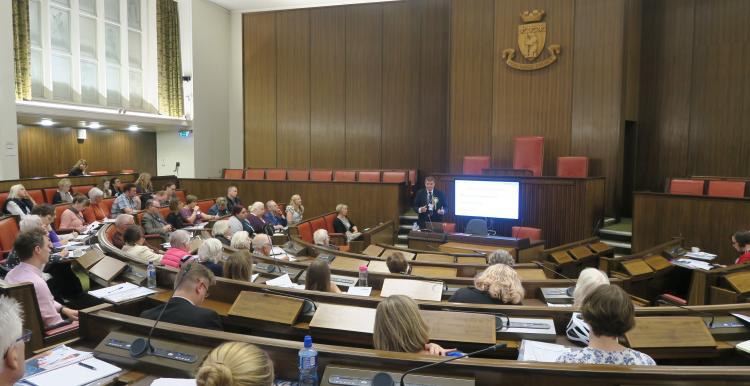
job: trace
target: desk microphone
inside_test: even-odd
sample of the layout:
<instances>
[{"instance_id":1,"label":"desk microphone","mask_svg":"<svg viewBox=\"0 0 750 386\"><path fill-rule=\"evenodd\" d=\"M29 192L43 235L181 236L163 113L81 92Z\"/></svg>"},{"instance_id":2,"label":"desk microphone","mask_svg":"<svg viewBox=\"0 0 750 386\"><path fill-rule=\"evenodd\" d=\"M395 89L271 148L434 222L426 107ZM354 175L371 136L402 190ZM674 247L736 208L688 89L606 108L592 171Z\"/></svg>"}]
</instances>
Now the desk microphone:
<instances>
[{"instance_id":1,"label":"desk microphone","mask_svg":"<svg viewBox=\"0 0 750 386\"><path fill-rule=\"evenodd\" d=\"M544 270L553 273L553 274L562 278L568 280L574 284L573 286L567 288L566 291L567 296L572 297L575 289L575 286L577 282L573 279L566 276L544 265L542 262L538 261L534 261L533 263Z\"/></svg>"},{"instance_id":2,"label":"desk microphone","mask_svg":"<svg viewBox=\"0 0 750 386\"><path fill-rule=\"evenodd\" d=\"M692 313L706 317L710 317L711 319L707 324L707 328L711 329L715 328L714 325L715 319L715 315L710 313L705 312L696 310L690 307L687 307L677 303L677 302L664 298L661 300L673 306L689 311Z\"/></svg>"},{"instance_id":3,"label":"desk microphone","mask_svg":"<svg viewBox=\"0 0 750 386\"><path fill-rule=\"evenodd\" d=\"M277 291L267 288L263 288L262 291L277 295L282 296L299 299L304 301L302 312L304 314L310 314L314 313L317 309L317 304L311 299L306 297L293 295L288 294L283 292Z\"/></svg>"},{"instance_id":4,"label":"desk microphone","mask_svg":"<svg viewBox=\"0 0 750 386\"><path fill-rule=\"evenodd\" d=\"M473 352L453 357L453 356L444 360L417 367L406 371L402 375L399 381L398 385L403 386L405 385L404 378L408 375L414 372L437 366L459 359L466 358L489 351L494 351L506 347L506 343L499 343ZM392 386L396 385L391 376L386 373L381 372L376 374L372 381L372 386Z\"/></svg>"}]
</instances>

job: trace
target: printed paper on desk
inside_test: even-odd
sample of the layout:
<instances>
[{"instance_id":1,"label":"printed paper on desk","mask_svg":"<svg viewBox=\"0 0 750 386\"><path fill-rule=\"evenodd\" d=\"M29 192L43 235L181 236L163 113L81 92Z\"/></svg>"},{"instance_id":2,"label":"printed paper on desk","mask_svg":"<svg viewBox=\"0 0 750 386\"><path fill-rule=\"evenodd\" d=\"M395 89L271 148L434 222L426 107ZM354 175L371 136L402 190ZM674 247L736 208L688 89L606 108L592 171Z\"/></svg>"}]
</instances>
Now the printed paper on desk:
<instances>
[{"instance_id":1,"label":"printed paper on desk","mask_svg":"<svg viewBox=\"0 0 750 386\"><path fill-rule=\"evenodd\" d=\"M574 305L572 304L563 304L547 303L547 306L552 307L560 307L564 308L565 307L571 307Z\"/></svg>"},{"instance_id":2,"label":"printed paper on desk","mask_svg":"<svg viewBox=\"0 0 750 386\"><path fill-rule=\"evenodd\" d=\"M195 379L170 378L160 378L162 379L157 379L152 382L150 386L194 386L197 384Z\"/></svg>"},{"instance_id":3,"label":"printed paper on desk","mask_svg":"<svg viewBox=\"0 0 750 386\"><path fill-rule=\"evenodd\" d=\"M571 351L571 349L562 345L542 342L531 340L522 340L519 350L518 360L523 361L552 362L556 362L557 358L562 355Z\"/></svg>"},{"instance_id":4,"label":"printed paper on desk","mask_svg":"<svg viewBox=\"0 0 750 386\"><path fill-rule=\"evenodd\" d=\"M287 288L291 288L295 286L295 285L291 280L288 274L284 274L284 275L278 277L267 281L264 283L270 286L274 286Z\"/></svg>"},{"instance_id":5,"label":"printed paper on desk","mask_svg":"<svg viewBox=\"0 0 750 386\"><path fill-rule=\"evenodd\" d=\"M359 296L370 296L372 289L372 287L358 287L352 286L348 288L347 294Z\"/></svg>"},{"instance_id":6,"label":"printed paper on desk","mask_svg":"<svg viewBox=\"0 0 750 386\"><path fill-rule=\"evenodd\" d=\"M64 384L70 386L76 386L85 385L95 381L112 375L118 373L122 369L103 361L95 358L91 358L80 362L92 368L82 366L78 363L71 364L57 369L27 378L27 381L37 386L57 386L61 385L61 380L64 380Z\"/></svg>"},{"instance_id":7,"label":"printed paper on desk","mask_svg":"<svg viewBox=\"0 0 750 386\"><path fill-rule=\"evenodd\" d=\"M253 282L258 278L259 274L260 273L256 273L252 275L251 276L250 282Z\"/></svg>"}]
</instances>

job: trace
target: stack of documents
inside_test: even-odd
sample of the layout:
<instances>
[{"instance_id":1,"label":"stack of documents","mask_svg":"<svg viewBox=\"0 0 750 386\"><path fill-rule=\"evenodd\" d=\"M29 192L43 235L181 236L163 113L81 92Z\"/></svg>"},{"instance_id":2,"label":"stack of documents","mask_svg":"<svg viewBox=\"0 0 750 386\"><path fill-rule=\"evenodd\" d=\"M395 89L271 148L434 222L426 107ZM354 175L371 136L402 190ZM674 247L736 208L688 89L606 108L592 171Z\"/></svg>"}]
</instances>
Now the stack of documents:
<instances>
[{"instance_id":1,"label":"stack of documents","mask_svg":"<svg viewBox=\"0 0 750 386\"><path fill-rule=\"evenodd\" d=\"M117 374L121 369L108 363L92 357L72 363L49 371L38 373L32 376L28 376L16 384L20 385L51 386L65 385L74 386L86 385L98 380Z\"/></svg>"},{"instance_id":2,"label":"stack of documents","mask_svg":"<svg viewBox=\"0 0 750 386\"><path fill-rule=\"evenodd\" d=\"M531 340L522 340L519 350L518 361L556 362L557 358L562 355L571 351L571 349L559 344L548 343Z\"/></svg>"},{"instance_id":3,"label":"stack of documents","mask_svg":"<svg viewBox=\"0 0 750 386\"><path fill-rule=\"evenodd\" d=\"M690 269L695 269L710 270L714 268L710 263L703 261L686 258L681 258L672 261L672 264L684 267Z\"/></svg>"},{"instance_id":4,"label":"stack of documents","mask_svg":"<svg viewBox=\"0 0 750 386\"><path fill-rule=\"evenodd\" d=\"M290 278L288 274L283 275L265 282L266 285L287 288L304 289L306 286L293 283Z\"/></svg>"},{"instance_id":5,"label":"stack of documents","mask_svg":"<svg viewBox=\"0 0 750 386\"><path fill-rule=\"evenodd\" d=\"M717 255L701 251L697 252L694 252L690 251L692 252L687 252L684 256L688 258L701 260L708 261L714 260L717 256Z\"/></svg>"},{"instance_id":6,"label":"stack of documents","mask_svg":"<svg viewBox=\"0 0 750 386\"><path fill-rule=\"evenodd\" d=\"M104 288L93 291L89 291L89 294L100 299L113 303L119 303L123 302L148 296L157 292L145 287L138 286L128 282Z\"/></svg>"}]
</instances>

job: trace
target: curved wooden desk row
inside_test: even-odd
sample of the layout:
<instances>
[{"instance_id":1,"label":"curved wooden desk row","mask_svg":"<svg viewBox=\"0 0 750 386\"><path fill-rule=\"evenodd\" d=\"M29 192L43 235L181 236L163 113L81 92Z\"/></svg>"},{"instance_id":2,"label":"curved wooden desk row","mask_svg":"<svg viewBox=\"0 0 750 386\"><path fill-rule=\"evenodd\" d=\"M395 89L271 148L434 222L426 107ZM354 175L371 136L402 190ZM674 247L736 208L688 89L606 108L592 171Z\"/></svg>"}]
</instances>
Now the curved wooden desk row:
<instances>
[{"instance_id":1,"label":"curved wooden desk row","mask_svg":"<svg viewBox=\"0 0 750 386\"><path fill-rule=\"evenodd\" d=\"M430 370L424 373L440 376L465 377L475 380L477 385L519 384L529 384L529 378L536 385L570 386L575 385L610 386L620 386L624 384L640 384L647 378L649 385L724 386L744 385L750 377L750 368L743 366L660 366L650 367L602 366L525 362L510 360L471 358L457 361ZM235 341L251 343L266 351L274 362L276 376L294 380L297 375L297 352L301 346L301 342L207 330L165 323L160 323L155 330L155 343L167 346L171 344L194 349L196 353L202 354L224 342ZM320 372L326 371L330 375L334 367L393 371L398 372L440 360L440 358L414 354L386 352L369 349L314 343L319 353ZM81 345L94 350L109 334L118 332L123 339L145 336L153 325L153 321L111 312L106 305L81 311ZM166 362L153 357L135 360L122 351L118 364L141 371L148 369L149 373L161 376L178 377L189 376L198 366L185 367L180 371L170 367ZM107 359L112 360L119 356L110 349ZM104 355L102 351L97 350L97 355Z\"/></svg>"},{"instance_id":2,"label":"curved wooden desk row","mask_svg":"<svg viewBox=\"0 0 750 386\"><path fill-rule=\"evenodd\" d=\"M65 177L52 177L30 178L14 180L6 180L0 181L0 192L9 191L10 187L17 184L22 184L28 190L34 189L57 188L61 178L67 178L71 180L72 185L89 185L94 186L98 185L102 178L106 177L109 179L117 177L123 182L134 182L138 174L132 173L127 173L125 174L89 175L85 176ZM174 176L165 176L164 178L170 177L174 178Z\"/></svg>"}]
</instances>

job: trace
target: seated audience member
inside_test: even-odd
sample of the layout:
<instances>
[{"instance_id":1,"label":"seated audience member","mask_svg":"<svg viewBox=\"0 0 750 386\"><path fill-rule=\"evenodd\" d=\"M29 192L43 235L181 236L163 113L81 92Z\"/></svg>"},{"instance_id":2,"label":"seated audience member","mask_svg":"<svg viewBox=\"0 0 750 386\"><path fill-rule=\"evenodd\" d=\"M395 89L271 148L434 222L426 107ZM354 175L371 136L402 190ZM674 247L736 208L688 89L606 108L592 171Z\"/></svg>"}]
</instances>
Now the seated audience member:
<instances>
[{"instance_id":1,"label":"seated audience member","mask_svg":"<svg viewBox=\"0 0 750 386\"><path fill-rule=\"evenodd\" d=\"M39 215L32 214L24 217L19 224L19 232L21 233L33 230L42 230L47 233L47 226L43 222ZM20 259L19 259L15 250L11 250L7 256L5 261L3 265L6 270L10 270L16 266L20 263ZM58 241L59 244L59 238Z\"/></svg>"},{"instance_id":2,"label":"seated audience member","mask_svg":"<svg viewBox=\"0 0 750 386\"><path fill-rule=\"evenodd\" d=\"M68 175L71 176L81 176L86 174L86 170L88 166L87 160L83 159L79 159L75 164L70 171Z\"/></svg>"},{"instance_id":3,"label":"seated audience member","mask_svg":"<svg viewBox=\"0 0 750 386\"><path fill-rule=\"evenodd\" d=\"M348 218L348 206L345 204L338 204L336 207L337 216L334 221L333 225L335 233L341 233L346 235L347 241L351 241L361 236L357 226Z\"/></svg>"},{"instance_id":4,"label":"seated audience member","mask_svg":"<svg viewBox=\"0 0 750 386\"><path fill-rule=\"evenodd\" d=\"M247 231L250 235L254 235L255 233L252 226L247 220L248 213L247 209L241 206L234 206L232 210L232 215L229 219L229 224L233 234L240 231Z\"/></svg>"},{"instance_id":5,"label":"seated audience member","mask_svg":"<svg viewBox=\"0 0 750 386\"><path fill-rule=\"evenodd\" d=\"M121 181L118 177L114 177L110 179L110 197L117 197L123 193L124 183L123 185Z\"/></svg>"},{"instance_id":6,"label":"seated audience member","mask_svg":"<svg viewBox=\"0 0 750 386\"><path fill-rule=\"evenodd\" d=\"M111 197L111 184L110 179L106 178L108 177L103 177L100 181L98 185L95 187L97 188L102 192L103 196L103 198L107 198ZM91 199L90 191L89 191L89 199Z\"/></svg>"},{"instance_id":7,"label":"seated audience member","mask_svg":"<svg viewBox=\"0 0 750 386\"><path fill-rule=\"evenodd\" d=\"M114 246L121 249L125 246L124 238L124 233L128 226L135 224L133 215L127 214L121 214L116 217L115 222L115 230L111 237L111 241Z\"/></svg>"},{"instance_id":8,"label":"seated audience member","mask_svg":"<svg viewBox=\"0 0 750 386\"><path fill-rule=\"evenodd\" d=\"M177 200L173 200L169 202L169 212L165 220L171 226L173 230L180 229L184 228L186 226L184 222L181 213L182 208L183 210L184 204Z\"/></svg>"},{"instance_id":9,"label":"seated audience member","mask_svg":"<svg viewBox=\"0 0 750 386\"><path fill-rule=\"evenodd\" d=\"M146 202L146 212L141 219L141 223L146 233L150 235L154 234L158 234L166 241L169 236L169 233L173 230L172 226L162 216L160 212L159 202L153 199Z\"/></svg>"},{"instance_id":10,"label":"seated audience member","mask_svg":"<svg viewBox=\"0 0 750 386\"><path fill-rule=\"evenodd\" d=\"M152 262L155 264L161 264L161 262L163 255L154 252L152 249L145 245L145 239L141 227L134 225L129 225L126 229L123 236L125 244L122 249L125 252L141 263L146 264Z\"/></svg>"},{"instance_id":11,"label":"seated audience member","mask_svg":"<svg viewBox=\"0 0 750 386\"><path fill-rule=\"evenodd\" d=\"M254 202L248 209L250 213L247 217L247 220L253 228L255 234L268 233L266 227L267 223L264 219L265 207L262 202ZM272 235L272 229L271 232Z\"/></svg>"},{"instance_id":12,"label":"seated audience member","mask_svg":"<svg viewBox=\"0 0 750 386\"><path fill-rule=\"evenodd\" d=\"M63 306L56 302L41 272L49 260L51 245L48 234L39 228L25 232L19 233L14 243L14 250L21 262L7 274L5 280L12 284L31 282L34 287L40 311L45 327L49 328L63 322L61 314L72 320L78 320L78 311Z\"/></svg>"},{"instance_id":13,"label":"seated audience member","mask_svg":"<svg viewBox=\"0 0 750 386\"><path fill-rule=\"evenodd\" d=\"M34 223L35 228L37 224L33 217L38 216L40 222L39 227L47 232L54 247L59 248L66 244L70 240L74 238L78 235L75 231L66 234L58 235L55 229L52 228L55 221L55 210L53 206L46 204L41 204L34 207L31 216L25 216L21 221L20 225L23 226L24 220L28 220Z\"/></svg>"},{"instance_id":14,"label":"seated audience member","mask_svg":"<svg viewBox=\"0 0 750 386\"><path fill-rule=\"evenodd\" d=\"M210 352L197 372L196 380L197 386L274 386L274 372L273 363L265 352L252 344L237 342L228 342L222 344Z\"/></svg>"},{"instance_id":15,"label":"seated audience member","mask_svg":"<svg viewBox=\"0 0 750 386\"><path fill-rule=\"evenodd\" d=\"M94 215L96 221L102 221L107 218L107 213L102 203L102 202L105 197L105 192L98 188L93 188L88 192L89 202L89 206Z\"/></svg>"},{"instance_id":16,"label":"seated audience member","mask_svg":"<svg viewBox=\"0 0 750 386\"><path fill-rule=\"evenodd\" d=\"M736 259L735 264L743 264L750 263L750 231L737 231L732 237L732 242L733 246L741 255Z\"/></svg>"},{"instance_id":17,"label":"seated audience member","mask_svg":"<svg viewBox=\"0 0 750 386\"><path fill-rule=\"evenodd\" d=\"M240 250L231 254L224 263L223 272L223 277L234 280L250 281L253 273L252 264L252 254L247 250Z\"/></svg>"},{"instance_id":18,"label":"seated audience member","mask_svg":"<svg viewBox=\"0 0 750 386\"><path fill-rule=\"evenodd\" d=\"M177 188L175 183L173 182L167 182L169 183L165 184L163 190L164 190L168 200L169 201L177 200L178 198L176 194L176 192Z\"/></svg>"},{"instance_id":19,"label":"seated audience member","mask_svg":"<svg viewBox=\"0 0 750 386\"><path fill-rule=\"evenodd\" d=\"M324 292L341 293L341 292L337 285L332 282L330 268L327 262L320 260L315 260L310 263L307 270L305 282L305 289Z\"/></svg>"},{"instance_id":20,"label":"seated audience member","mask_svg":"<svg viewBox=\"0 0 750 386\"><path fill-rule=\"evenodd\" d=\"M183 263L188 261L192 257L189 246L190 240L190 235L187 231L181 230L176 230L170 234L169 239L170 248L167 250L162 259L162 264L175 268L179 268Z\"/></svg>"},{"instance_id":21,"label":"seated audience member","mask_svg":"<svg viewBox=\"0 0 750 386\"><path fill-rule=\"evenodd\" d=\"M273 246L271 237L265 234L257 234L252 240L252 244L253 252L265 256L271 256Z\"/></svg>"},{"instance_id":22,"label":"seated audience member","mask_svg":"<svg viewBox=\"0 0 750 386\"><path fill-rule=\"evenodd\" d=\"M24 376L25 370L25 343L29 342L31 337L31 331L23 329L22 312L20 304L16 300L4 296L0 296L0 329L3 333L0 337L0 351L3 355L3 359L0 366L0 385L13 385Z\"/></svg>"},{"instance_id":23,"label":"seated audience member","mask_svg":"<svg viewBox=\"0 0 750 386\"><path fill-rule=\"evenodd\" d=\"M148 193L153 193L153 185L151 181L151 175L148 173L141 173L138 177L134 183L137 189L137 193L141 194Z\"/></svg>"},{"instance_id":24,"label":"seated audience member","mask_svg":"<svg viewBox=\"0 0 750 386\"><path fill-rule=\"evenodd\" d=\"M582 270L576 282L575 288L572 296L574 301L573 305L577 307L581 307L585 298L594 290L602 285L610 285L609 280L605 273L595 268L590 267ZM566 328L566 334L569 340L586 345L589 343L590 328L583 320L581 312L573 312L570 320Z\"/></svg>"},{"instance_id":25,"label":"seated audience member","mask_svg":"<svg viewBox=\"0 0 750 386\"><path fill-rule=\"evenodd\" d=\"M455 349L444 349L440 346L429 342L428 328L421 315L418 306L415 301L404 295L391 295L378 304L376 312L373 335L374 349L379 350L444 356Z\"/></svg>"},{"instance_id":26,"label":"seated audience member","mask_svg":"<svg viewBox=\"0 0 750 386\"><path fill-rule=\"evenodd\" d=\"M223 245L227 246L231 246L231 238L232 232L228 220L220 220L215 222L211 230L212 232L212 236L220 241Z\"/></svg>"},{"instance_id":27,"label":"seated audience member","mask_svg":"<svg viewBox=\"0 0 750 386\"><path fill-rule=\"evenodd\" d=\"M595 288L584 300L581 309L584 321L591 327L588 346L582 350L578 350L563 354L558 358L557 362L587 364L627 365L657 365L651 357L638 351L627 348L618 343L618 339L635 326L634 307L628 294L618 286L602 285Z\"/></svg>"},{"instance_id":28,"label":"seated audience member","mask_svg":"<svg viewBox=\"0 0 750 386\"><path fill-rule=\"evenodd\" d=\"M222 330L222 323L220 317L215 311L200 307L208 294L210 286L216 283L213 273L200 263L190 263L180 270L175 280L175 287L173 295L166 304L152 308L141 313L141 317L154 320L158 317L164 307L166 307L160 321L188 326L218 330ZM187 233L181 230L174 233Z\"/></svg>"},{"instance_id":29,"label":"seated audience member","mask_svg":"<svg viewBox=\"0 0 750 386\"><path fill-rule=\"evenodd\" d=\"M227 203L227 208L231 213L234 207L244 207L238 195L238 191L237 187L232 185L227 188L227 197L226 195Z\"/></svg>"},{"instance_id":30,"label":"seated audience member","mask_svg":"<svg viewBox=\"0 0 750 386\"><path fill-rule=\"evenodd\" d=\"M58 189L53 196L52 204L69 203L73 202L73 197L70 191L71 185L71 181L67 178L62 178L58 183Z\"/></svg>"},{"instance_id":31,"label":"seated audience member","mask_svg":"<svg viewBox=\"0 0 750 386\"><path fill-rule=\"evenodd\" d=\"M449 300L450 302L484 304L521 304L525 292L519 276L516 271L512 268L502 264L491 265L474 279L474 287L460 288Z\"/></svg>"},{"instance_id":32,"label":"seated audience member","mask_svg":"<svg viewBox=\"0 0 750 386\"><path fill-rule=\"evenodd\" d=\"M264 216L264 220L269 224L273 226L274 230L278 231L284 229L287 225L287 221L280 209L275 201L271 200L266 203L266 211Z\"/></svg>"},{"instance_id":33,"label":"seated audience member","mask_svg":"<svg viewBox=\"0 0 750 386\"><path fill-rule=\"evenodd\" d=\"M386 264L388 268L391 273L404 274L408 274L409 270L409 266L404 256L401 252L395 251L388 256L386 260Z\"/></svg>"},{"instance_id":34,"label":"seated audience member","mask_svg":"<svg viewBox=\"0 0 750 386\"><path fill-rule=\"evenodd\" d=\"M124 185L123 193L121 194L115 199L111 208L111 212L114 216L122 213L129 214L134 214L140 207L140 202L136 201L137 191L135 185L129 183Z\"/></svg>"},{"instance_id":35,"label":"seated audience member","mask_svg":"<svg viewBox=\"0 0 750 386\"><path fill-rule=\"evenodd\" d=\"M83 216L83 211L89 204L89 199L82 195L76 195L71 205L61 214L60 229L62 231L67 231L72 230L81 233L86 230L86 222Z\"/></svg>"},{"instance_id":36,"label":"seated audience member","mask_svg":"<svg viewBox=\"0 0 750 386\"><path fill-rule=\"evenodd\" d=\"M238 251L243 250L250 251L252 247L252 239L249 234L245 231L240 231L233 234L231 240L230 247Z\"/></svg>"},{"instance_id":37,"label":"seated audience member","mask_svg":"<svg viewBox=\"0 0 750 386\"><path fill-rule=\"evenodd\" d=\"M218 277L222 277L223 273L223 265L224 261L223 246L221 242L213 237L208 239L204 240L198 250L198 261L209 269Z\"/></svg>"},{"instance_id":38,"label":"seated audience member","mask_svg":"<svg viewBox=\"0 0 750 386\"><path fill-rule=\"evenodd\" d=\"M2 213L8 215L24 216L27 215L32 214L32 209L36 204L31 196L29 196L24 186L20 184L12 186L2 209Z\"/></svg>"},{"instance_id":39,"label":"seated audience member","mask_svg":"<svg viewBox=\"0 0 750 386\"><path fill-rule=\"evenodd\" d=\"M229 216L231 213L227 206L227 199L224 197L219 197L215 200L215 204L209 208L208 213L210 215L218 217L222 217Z\"/></svg>"},{"instance_id":40,"label":"seated audience member","mask_svg":"<svg viewBox=\"0 0 750 386\"><path fill-rule=\"evenodd\" d=\"M515 265L515 261L513 257L507 250L503 249L498 249L488 254L487 259L488 265L503 264L511 267Z\"/></svg>"},{"instance_id":41,"label":"seated audience member","mask_svg":"<svg viewBox=\"0 0 750 386\"><path fill-rule=\"evenodd\" d=\"M303 218L304 208L300 194L296 194L290 197L290 201L286 208L286 216L288 225L295 225L300 222L301 222Z\"/></svg>"},{"instance_id":42,"label":"seated audience member","mask_svg":"<svg viewBox=\"0 0 750 386\"><path fill-rule=\"evenodd\" d=\"M330 243L330 238L327 230L322 228L317 230L313 233L313 240L314 244L320 246L329 247Z\"/></svg>"},{"instance_id":43,"label":"seated audience member","mask_svg":"<svg viewBox=\"0 0 750 386\"><path fill-rule=\"evenodd\" d=\"M151 199L155 201L157 203L158 207L167 207L169 204L169 198L165 190L161 190L159 191L158 191L153 194Z\"/></svg>"},{"instance_id":44,"label":"seated audience member","mask_svg":"<svg viewBox=\"0 0 750 386\"><path fill-rule=\"evenodd\" d=\"M197 225L205 221L212 221L217 219L218 217L202 213L197 203L198 200L196 196L192 195L188 195L186 198L186 204L179 212L185 224Z\"/></svg>"}]
</instances>

